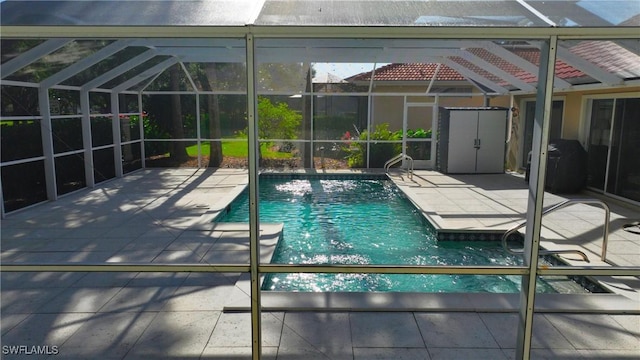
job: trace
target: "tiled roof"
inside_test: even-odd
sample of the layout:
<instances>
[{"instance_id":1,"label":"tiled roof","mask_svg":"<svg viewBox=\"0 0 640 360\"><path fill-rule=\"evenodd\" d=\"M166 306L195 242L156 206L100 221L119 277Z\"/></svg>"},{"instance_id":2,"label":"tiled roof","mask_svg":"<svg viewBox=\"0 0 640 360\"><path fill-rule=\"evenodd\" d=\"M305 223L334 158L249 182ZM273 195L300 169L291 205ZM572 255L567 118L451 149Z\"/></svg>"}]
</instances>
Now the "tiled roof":
<instances>
[{"instance_id":1,"label":"tiled roof","mask_svg":"<svg viewBox=\"0 0 640 360\"><path fill-rule=\"evenodd\" d=\"M375 69L374 81L427 81L432 78L438 66L436 63L395 63ZM436 78L437 81L463 81L466 79L456 71L445 65L441 65ZM364 72L351 77L346 80L350 81L370 81L371 72Z\"/></svg>"},{"instance_id":2,"label":"tiled roof","mask_svg":"<svg viewBox=\"0 0 640 360\"><path fill-rule=\"evenodd\" d=\"M394 63L375 70L374 81L429 81L433 76L438 64L434 63ZM483 48L469 48L468 51L494 65L504 71L511 74L528 83L533 83L537 81L537 74L532 74L503 59ZM586 74L560 60L556 60L556 76L562 79L582 78ZM505 85L503 80L491 73L458 56L454 56L449 59L454 61L501 85ZM436 81L460 81L466 78L455 70L445 65L441 65L436 77ZM540 58L540 51L532 48L515 48L509 50L537 66ZM350 81L370 81L371 72L365 72L352 76L346 80Z\"/></svg>"},{"instance_id":3,"label":"tiled roof","mask_svg":"<svg viewBox=\"0 0 640 360\"><path fill-rule=\"evenodd\" d=\"M566 79L585 77L584 73L561 60L557 60L555 66L555 75L559 78ZM537 66L539 65L540 59L540 52L538 49L524 48L519 49L513 49L512 52ZM537 74L529 74L529 77L522 75L517 76L523 80L529 82L533 82L537 81Z\"/></svg>"},{"instance_id":4,"label":"tiled roof","mask_svg":"<svg viewBox=\"0 0 640 360\"><path fill-rule=\"evenodd\" d=\"M634 27L640 26L640 14L637 14L632 17L618 24L618 26L636 26Z\"/></svg>"},{"instance_id":5,"label":"tiled roof","mask_svg":"<svg viewBox=\"0 0 640 360\"><path fill-rule=\"evenodd\" d=\"M608 72L615 74L623 78L635 78L640 77L640 56L626 49L612 41L584 41L570 48L571 52L596 65Z\"/></svg>"},{"instance_id":6,"label":"tiled roof","mask_svg":"<svg viewBox=\"0 0 640 360\"><path fill-rule=\"evenodd\" d=\"M537 74L533 74L518 67L514 64L507 61L485 49L481 48L471 48L466 50L494 65L504 71L528 83L532 83L537 82ZM577 78L585 76L585 74L569 65L561 60L557 60L555 67L556 77L563 79ZM539 49L525 48L517 48L513 49L507 49L527 61L537 66L539 65L540 53ZM497 82L503 85L501 80ZM492 77L486 76L493 81Z\"/></svg>"}]
</instances>

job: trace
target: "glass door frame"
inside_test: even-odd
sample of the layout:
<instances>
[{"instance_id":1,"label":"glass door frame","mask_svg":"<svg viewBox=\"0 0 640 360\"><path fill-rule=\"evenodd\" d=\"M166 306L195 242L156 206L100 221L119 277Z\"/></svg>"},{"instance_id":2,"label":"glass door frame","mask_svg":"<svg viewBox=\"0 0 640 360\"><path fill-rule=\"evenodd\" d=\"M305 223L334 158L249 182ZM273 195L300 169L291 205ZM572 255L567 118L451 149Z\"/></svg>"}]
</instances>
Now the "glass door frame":
<instances>
[{"instance_id":1,"label":"glass door frame","mask_svg":"<svg viewBox=\"0 0 640 360\"><path fill-rule=\"evenodd\" d=\"M412 139L411 142L430 142L431 151L429 160L419 159L414 159L414 168L419 169L435 169L436 142L435 139L438 129L438 103L439 97L431 95L429 96L425 96L425 98L431 98L435 97L435 102L412 102L408 101L408 97L404 95L403 118L403 141L402 143L403 153L406 153L408 139L407 137L409 108L414 107L432 107L431 139ZM403 167L405 165L403 159Z\"/></svg>"},{"instance_id":2,"label":"glass door frame","mask_svg":"<svg viewBox=\"0 0 640 360\"><path fill-rule=\"evenodd\" d=\"M631 204L640 205L640 202L614 194L608 191L609 173L612 153L611 144L613 140L614 132L611 130L615 128L616 112L618 100L625 99L640 98L640 94L628 93L613 94L608 94L584 95L583 102L584 120L581 127L581 133L580 138L588 153L591 137L591 131L593 108L593 102L596 100L613 100L613 105L610 122L609 137L608 141L609 145L607 152L607 160L605 166L604 184L602 189L587 185L587 189Z\"/></svg>"}]
</instances>

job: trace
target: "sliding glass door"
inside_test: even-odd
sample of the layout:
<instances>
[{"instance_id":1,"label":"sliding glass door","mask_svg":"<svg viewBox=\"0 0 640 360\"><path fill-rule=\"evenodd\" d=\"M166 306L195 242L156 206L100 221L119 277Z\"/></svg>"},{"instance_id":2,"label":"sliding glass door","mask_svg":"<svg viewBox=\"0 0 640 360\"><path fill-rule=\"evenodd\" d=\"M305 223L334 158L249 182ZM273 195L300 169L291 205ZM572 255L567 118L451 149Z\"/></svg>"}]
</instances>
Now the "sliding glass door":
<instances>
[{"instance_id":1,"label":"sliding glass door","mask_svg":"<svg viewBox=\"0 0 640 360\"><path fill-rule=\"evenodd\" d=\"M640 120L637 116L640 112L640 98L624 98L620 99L595 99L591 101L591 119L589 129L589 138L588 157L589 165L588 186L601 191L636 201L640 201Z\"/></svg>"}]
</instances>

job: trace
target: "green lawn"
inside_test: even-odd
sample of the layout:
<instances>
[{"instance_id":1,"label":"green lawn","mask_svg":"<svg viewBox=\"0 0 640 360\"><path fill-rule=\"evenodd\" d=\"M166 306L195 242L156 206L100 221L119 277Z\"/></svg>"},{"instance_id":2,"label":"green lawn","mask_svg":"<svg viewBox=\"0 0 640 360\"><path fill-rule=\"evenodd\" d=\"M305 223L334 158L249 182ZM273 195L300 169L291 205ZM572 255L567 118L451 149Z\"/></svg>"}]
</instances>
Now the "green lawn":
<instances>
[{"instance_id":1,"label":"green lawn","mask_svg":"<svg viewBox=\"0 0 640 360\"><path fill-rule=\"evenodd\" d=\"M246 141L236 141L222 140L222 146L223 156L244 158L248 157L248 145ZM287 152L280 152L269 149L269 145L263 143L261 146L261 153L264 158L277 159L285 159L292 158L294 154ZM210 145L207 141L200 144L203 156L208 156L210 153ZM195 158L198 154L197 144L186 148L188 155Z\"/></svg>"}]
</instances>

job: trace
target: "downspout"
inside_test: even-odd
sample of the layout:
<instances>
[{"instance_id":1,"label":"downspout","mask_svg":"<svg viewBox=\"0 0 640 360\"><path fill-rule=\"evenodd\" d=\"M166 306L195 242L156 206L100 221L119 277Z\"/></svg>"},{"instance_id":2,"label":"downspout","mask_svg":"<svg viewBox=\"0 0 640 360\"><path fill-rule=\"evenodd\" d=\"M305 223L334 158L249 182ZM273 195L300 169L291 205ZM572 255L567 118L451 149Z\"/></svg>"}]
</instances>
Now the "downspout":
<instances>
[{"instance_id":1,"label":"downspout","mask_svg":"<svg viewBox=\"0 0 640 360\"><path fill-rule=\"evenodd\" d=\"M507 136L506 143L510 143L512 135L513 123L513 119L514 113L513 109L515 108L514 106L514 102L515 100L513 95L511 93L510 97L510 101L508 121L508 131Z\"/></svg>"}]
</instances>

